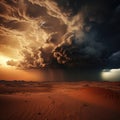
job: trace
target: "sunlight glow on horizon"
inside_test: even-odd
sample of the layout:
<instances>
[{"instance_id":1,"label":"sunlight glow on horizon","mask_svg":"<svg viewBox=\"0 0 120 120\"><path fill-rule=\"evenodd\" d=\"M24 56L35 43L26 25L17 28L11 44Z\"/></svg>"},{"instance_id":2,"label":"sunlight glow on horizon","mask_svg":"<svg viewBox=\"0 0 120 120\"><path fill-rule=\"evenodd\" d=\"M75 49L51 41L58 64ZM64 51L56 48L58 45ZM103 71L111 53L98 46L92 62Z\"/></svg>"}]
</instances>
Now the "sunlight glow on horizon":
<instances>
[{"instance_id":1,"label":"sunlight glow on horizon","mask_svg":"<svg viewBox=\"0 0 120 120\"><path fill-rule=\"evenodd\" d=\"M7 61L11 60L11 58L5 56L1 56L0 54L0 65L4 67L9 67L9 65L7 65Z\"/></svg>"},{"instance_id":2,"label":"sunlight glow on horizon","mask_svg":"<svg viewBox=\"0 0 120 120\"><path fill-rule=\"evenodd\" d=\"M106 70L106 69L102 71L101 75L103 79L103 80L108 81L120 81L120 69L110 69Z\"/></svg>"}]
</instances>

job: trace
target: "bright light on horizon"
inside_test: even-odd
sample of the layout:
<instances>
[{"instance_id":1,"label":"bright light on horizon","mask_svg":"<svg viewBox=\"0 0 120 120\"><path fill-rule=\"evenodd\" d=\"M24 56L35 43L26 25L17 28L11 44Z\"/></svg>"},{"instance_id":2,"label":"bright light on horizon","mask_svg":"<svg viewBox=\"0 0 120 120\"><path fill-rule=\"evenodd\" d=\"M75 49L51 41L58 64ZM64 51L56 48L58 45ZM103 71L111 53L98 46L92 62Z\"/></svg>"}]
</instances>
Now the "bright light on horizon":
<instances>
[{"instance_id":1,"label":"bright light on horizon","mask_svg":"<svg viewBox=\"0 0 120 120\"><path fill-rule=\"evenodd\" d=\"M108 81L120 81L120 69L104 69L101 74L101 75L103 79L103 80Z\"/></svg>"},{"instance_id":2,"label":"bright light on horizon","mask_svg":"<svg viewBox=\"0 0 120 120\"><path fill-rule=\"evenodd\" d=\"M17 60L6 56L0 55L0 66L2 67L9 68L13 67L12 68L14 67L15 69L15 66L8 65L7 62L12 60L17 61Z\"/></svg>"},{"instance_id":3,"label":"bright light on horizon","mask_svg":"<svg viewBox=\"0 0 120 120\"><path fill-rule=\"evenodd\" d=\"M4 67L8 67L7 62L7 61L11 60L9 57L3 56L0 55L0 65Z\"/></svg>"}]
</instances>

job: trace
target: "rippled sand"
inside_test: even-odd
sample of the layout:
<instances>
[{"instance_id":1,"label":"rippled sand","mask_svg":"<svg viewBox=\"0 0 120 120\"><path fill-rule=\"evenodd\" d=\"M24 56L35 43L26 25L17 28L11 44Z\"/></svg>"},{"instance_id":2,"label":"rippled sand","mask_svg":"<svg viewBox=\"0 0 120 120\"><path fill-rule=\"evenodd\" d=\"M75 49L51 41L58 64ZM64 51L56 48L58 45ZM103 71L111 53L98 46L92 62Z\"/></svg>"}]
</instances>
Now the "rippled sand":
<instances>
[{"instance_id":1,"label":"rippled sand","mask_svg":"<svg viewBox=\"0 0 120 120\"><path fill-rule=\"evenodd\" d=\"M7 82L3 81L1 82L0 83L0 120L120 120L120 83L118 82L113 82L115 83L109 82L69 82L51 82L45 83L31 82L16 82L18 81L11 82Z\"/></svg>"}]
</instances>

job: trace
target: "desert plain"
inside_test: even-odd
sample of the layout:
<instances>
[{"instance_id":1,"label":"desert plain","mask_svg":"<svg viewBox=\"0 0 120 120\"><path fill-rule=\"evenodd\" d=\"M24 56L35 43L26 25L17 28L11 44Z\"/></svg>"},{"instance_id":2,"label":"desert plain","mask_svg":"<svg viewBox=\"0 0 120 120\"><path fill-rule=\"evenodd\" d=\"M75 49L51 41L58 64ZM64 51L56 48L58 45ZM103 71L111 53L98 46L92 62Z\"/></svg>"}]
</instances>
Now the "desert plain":
<instances>
[{"instance_id":1,"label":"desert plain","mask_svg":"<svg viewBox=\"0 0 120 120\"><path fill-rule=\"evenodd\" d=\"M75 82L36 82L14 81L6 81L2 80L1 82L0 80L0 120L120 120L120 82L97 82L93 81L91 82L87 81Z\"/></svg>"}]
</instances>

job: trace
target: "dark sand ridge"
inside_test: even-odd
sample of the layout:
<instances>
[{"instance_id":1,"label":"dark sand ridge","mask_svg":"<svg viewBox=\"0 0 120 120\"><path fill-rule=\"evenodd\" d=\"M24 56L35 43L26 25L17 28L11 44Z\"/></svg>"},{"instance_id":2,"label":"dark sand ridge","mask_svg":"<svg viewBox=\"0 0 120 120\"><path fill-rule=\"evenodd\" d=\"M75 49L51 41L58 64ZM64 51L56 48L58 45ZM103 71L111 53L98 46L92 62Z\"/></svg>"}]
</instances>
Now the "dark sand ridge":
<instances>
[{"instance_id":1,"label":"dark sand ridge","mask_svg":"<svg viewBox=\"0 0 120 120\"><path fill-rule=\"evenodd\" d=\"M85 102L93 104L104 107L111 109L113 109L120 112L120 92L119 92L112 90L104 88L96 87L86 87L88 88L83 88L81 89L76 92L77 91L71 91L74 93L72 94L76 99L76 97L81 100L85 101Z\"/></svg>"}]
</instances>

